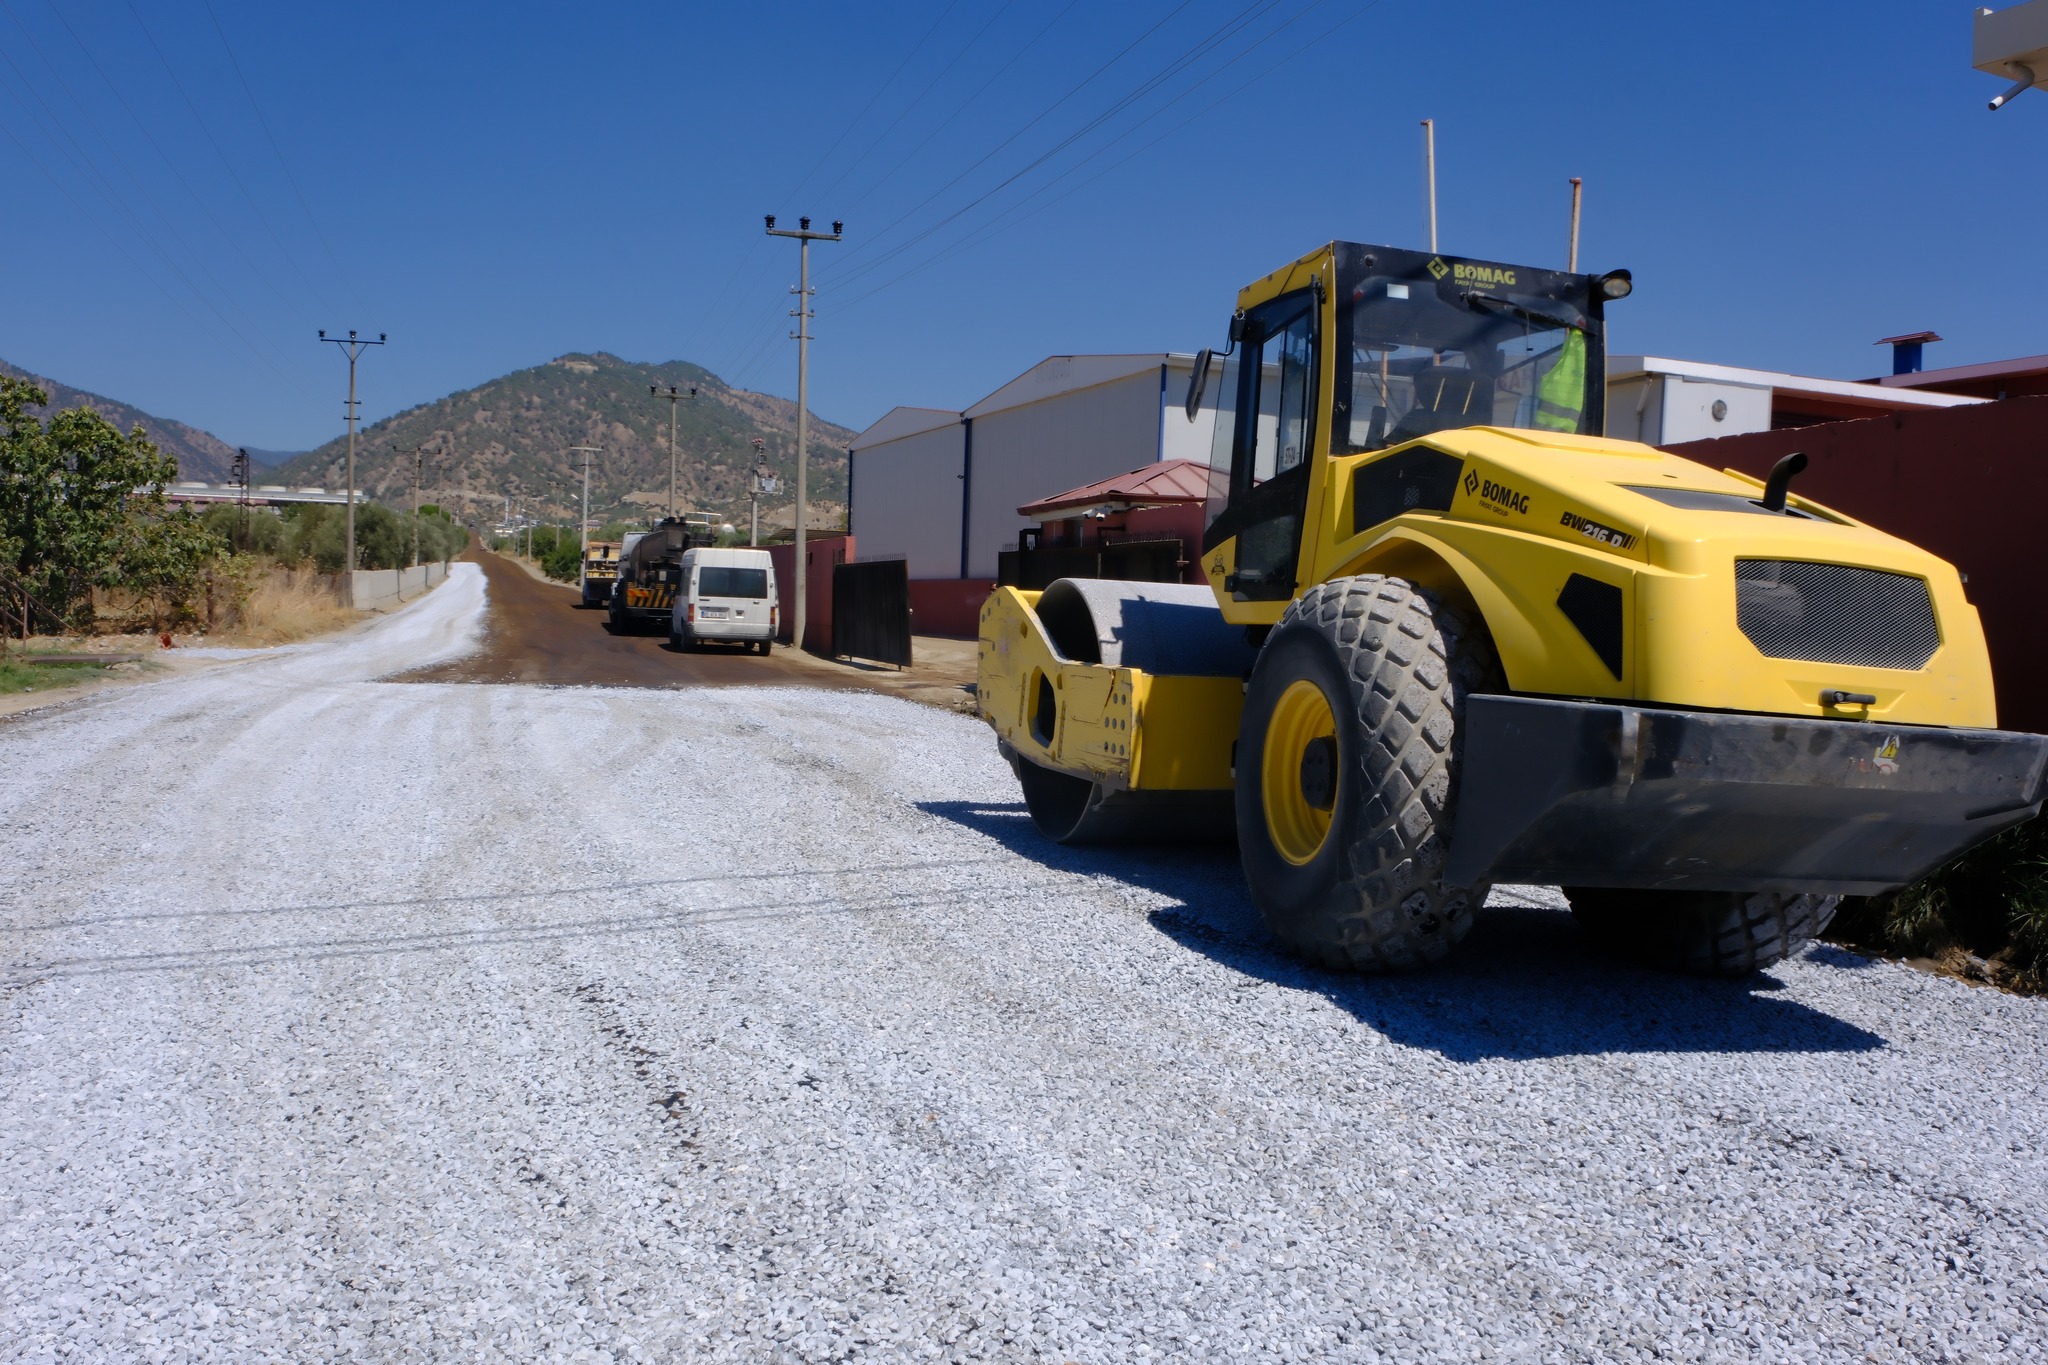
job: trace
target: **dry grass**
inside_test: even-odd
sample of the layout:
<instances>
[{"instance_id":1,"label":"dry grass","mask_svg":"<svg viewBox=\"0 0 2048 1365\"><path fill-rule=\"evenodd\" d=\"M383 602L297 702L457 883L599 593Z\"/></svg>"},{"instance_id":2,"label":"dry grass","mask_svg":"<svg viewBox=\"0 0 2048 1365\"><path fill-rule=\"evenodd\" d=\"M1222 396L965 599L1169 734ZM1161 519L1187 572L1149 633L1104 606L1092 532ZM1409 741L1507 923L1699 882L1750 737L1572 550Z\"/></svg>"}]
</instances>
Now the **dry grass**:
<instances>
[{"instance_id":1,"label":"dry grass","mask_svg":"<svg viewBox=\"0 0 2048 1365\"><path fill-rule=\"evenodd\" d=\"M368 614L345 608L334 594L331 577L299 570L273 569L256 579L233 621L206 636L207 644L243 647L257 647L285 644L344 628L363 619Z\"/></svg>"}]
</instances>

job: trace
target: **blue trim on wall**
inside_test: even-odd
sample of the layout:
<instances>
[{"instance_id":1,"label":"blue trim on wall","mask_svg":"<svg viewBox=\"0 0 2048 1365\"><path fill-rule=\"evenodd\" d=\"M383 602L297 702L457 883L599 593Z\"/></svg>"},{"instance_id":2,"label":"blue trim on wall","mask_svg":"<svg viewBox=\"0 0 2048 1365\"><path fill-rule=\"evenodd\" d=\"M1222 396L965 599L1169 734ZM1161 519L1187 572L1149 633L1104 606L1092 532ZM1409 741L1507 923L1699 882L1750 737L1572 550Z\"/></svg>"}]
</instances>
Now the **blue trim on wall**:
<instances>
[{"instance_id":1,"label":"blue trim on wall","mask_svg":"<svg viewBox=\"0 0 2048 1365\"><path fill-rule=\"evenodd\" d=\"M1155 462L1164 461L1164 433L1166 401L1169 378L1169 369L1167 364L1163 362L1160 368L1160 397L1155 452Z\"/></svg>"},{"instance_id":2,"label":"blue trim on wall","mask_svg":"<svg viewBox=\"0 0 2048 1365\"><path fill-rule=\"evenodd\" d=\"M972 418L962 420L963 435L962 502L959 577L963 579L969 577L969 556L971 513L972 462Z\"/></svg>"}]
</instances>

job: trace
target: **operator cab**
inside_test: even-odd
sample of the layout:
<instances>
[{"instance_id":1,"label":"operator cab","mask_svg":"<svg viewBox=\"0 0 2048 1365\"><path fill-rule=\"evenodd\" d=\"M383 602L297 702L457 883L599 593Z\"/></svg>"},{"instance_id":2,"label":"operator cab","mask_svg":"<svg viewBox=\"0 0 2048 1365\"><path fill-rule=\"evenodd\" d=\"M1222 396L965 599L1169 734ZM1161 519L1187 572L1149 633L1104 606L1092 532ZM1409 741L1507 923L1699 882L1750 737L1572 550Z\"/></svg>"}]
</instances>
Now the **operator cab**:
<instances>
[{"instance_id":1,"label":"operator cab","mask_svg":"<svg viewBox=\"0 0 2048 1365\"><path fill-rule=\"evenodd\" d=\"M1203 543L1205 560L1234 540L1225 590L1241 601L1285 601L1293 595L1313 455L1366 455L1449 429L1484 425L1599 436L1604 426L1604 303L1630 292L1627 271L1591 276L1340 241L1243 290L1226 353L1198 355L1188 404L1191 415L1211 382L1218 392ZM1330 393L1318 392L1328 372Z\"/></svg>"}]
</instances>

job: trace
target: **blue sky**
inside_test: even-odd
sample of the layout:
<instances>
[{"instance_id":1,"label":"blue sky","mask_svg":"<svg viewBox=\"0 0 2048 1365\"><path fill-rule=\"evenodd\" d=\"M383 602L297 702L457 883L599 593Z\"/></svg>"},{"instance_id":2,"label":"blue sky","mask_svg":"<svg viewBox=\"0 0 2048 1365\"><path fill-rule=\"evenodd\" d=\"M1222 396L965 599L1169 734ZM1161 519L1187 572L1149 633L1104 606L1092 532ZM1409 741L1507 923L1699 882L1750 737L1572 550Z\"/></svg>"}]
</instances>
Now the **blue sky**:
<instances>
[{"instance_id":1,"label":"blue sky","mask_svg":"<svg viewBox=\"0 0 2048 1365\"><path fill-rule=\"evenodd\" d=\"M898 403L963 407L1049 353L1189 349L1219 341L1235 288L1332 237L1418 246L1423 234L1419 119L1438 120L1440 218L1445 252L1561 266L1570 175L1586 178L1583 268L1631 267L1639 288L1612 316L1613 349L1856 378L1888 367L1876 337L1932 327L1934 366L2048 351L2041 222L2048 219L2048 94L2033 92L1993 115L1983 105L2003 83L1969 69L1970 4L1939 0L1719 4L1455 0L911 0L895 4L283 5L221 0L0 0L0 172L6 179L0 357L259 448L307 449L340 431L346 368L315 330L389 332L361 371L369 420L572 350L695 361L744 386L794 395L795 347L787 339L796 247L762 238L762 213L846 220L846 243L816 247L812 408L856 428Z\"/></svg>"}]
</instances>

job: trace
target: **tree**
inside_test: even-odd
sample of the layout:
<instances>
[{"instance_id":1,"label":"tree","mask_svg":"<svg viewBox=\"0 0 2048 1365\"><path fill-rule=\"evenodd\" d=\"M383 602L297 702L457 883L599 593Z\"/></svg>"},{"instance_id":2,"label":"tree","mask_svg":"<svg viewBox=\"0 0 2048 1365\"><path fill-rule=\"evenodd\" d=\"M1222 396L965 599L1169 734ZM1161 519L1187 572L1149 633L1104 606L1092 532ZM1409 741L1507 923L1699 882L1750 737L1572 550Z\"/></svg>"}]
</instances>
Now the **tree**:
<instances>
[{"instance_id":1,"label":"tree","mask_svg":"<svg viewBox=\"0 0 2048 1365\"><path fill-rule=\"evenodd\" d=\"M91 619L90 588L120 586L125 548L134 564L157 563L144 549L152 534L137 529L136 518L148 522L166 514L165 486L176 477L176 461L160 453L138 427L125 436L95 411L84 407L58 412L45 423L28 409L48 405L48 393L31 382L0 375L0 537L15 571L52 619L43 624L57 628Z\"/></svg>"}]
</instances>

